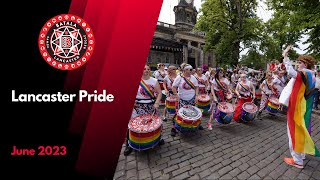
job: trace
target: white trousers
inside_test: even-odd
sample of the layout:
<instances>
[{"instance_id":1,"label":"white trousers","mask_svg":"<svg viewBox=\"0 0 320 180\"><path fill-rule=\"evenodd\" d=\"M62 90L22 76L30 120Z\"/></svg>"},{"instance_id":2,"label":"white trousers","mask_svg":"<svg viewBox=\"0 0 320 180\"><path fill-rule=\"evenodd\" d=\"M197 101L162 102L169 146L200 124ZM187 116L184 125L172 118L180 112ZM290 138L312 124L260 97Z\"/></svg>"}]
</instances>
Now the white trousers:
<instances>
[{"instance_id":1,"label":"white trousers","mask_svg":"<svg viewBox=\"0 0 320 180\"><path fill-rule=\"evenodd\" d=\"M293 158L296 164L303 165L303 161L305 158L305 154L303 153L298 153L293 150L292 141L291 139L290 132L288 124L287 125L287 132L289 140L289 148L291 155Z\"/></svg>"}]
</instances>

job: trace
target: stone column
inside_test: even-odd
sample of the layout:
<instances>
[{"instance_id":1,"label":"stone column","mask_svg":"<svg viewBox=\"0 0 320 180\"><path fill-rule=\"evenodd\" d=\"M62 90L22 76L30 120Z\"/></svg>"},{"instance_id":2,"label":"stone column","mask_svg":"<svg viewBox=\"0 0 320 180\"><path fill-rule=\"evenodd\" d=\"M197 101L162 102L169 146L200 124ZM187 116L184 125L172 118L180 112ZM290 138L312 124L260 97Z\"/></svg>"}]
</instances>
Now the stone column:
<instances>
[{"instance_id":1,"label":"stone column","mask_svg":"<svg viewBox=\"0 0 320 180\"><path fill-rule=\"evenodd\" d=\"M186 63L188 62L188 47L187 46L183 46L183 62Z\"/></svg>"}]
</instances>

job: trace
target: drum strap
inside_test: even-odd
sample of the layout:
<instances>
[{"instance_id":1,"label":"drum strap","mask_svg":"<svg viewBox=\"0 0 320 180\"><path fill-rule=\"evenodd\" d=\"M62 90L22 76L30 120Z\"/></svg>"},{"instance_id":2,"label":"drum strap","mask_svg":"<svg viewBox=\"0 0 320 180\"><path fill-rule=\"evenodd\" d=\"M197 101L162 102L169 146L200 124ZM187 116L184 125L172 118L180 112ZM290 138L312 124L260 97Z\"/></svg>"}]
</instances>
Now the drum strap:
<instances>
[{"instance_id":1,"label":"drum strap","mask_svg":"<svg viewBox=\"0 0 320 180\"><path fill-rule=\"evenodd\" d=\"M223 87L225 86L220 82L220 79L219 81L216 77L215 80L221 90L226 91L227 91L226 88L227 87Z\"/></svg>"},{"instance_id":2,"label":"drum strap","mask_svg":"<svg viewBox=\"0 0 320 180\"><path fill-rule=\"evenodd\" d=\"M151 99L155 99L155 96L146 83L141 79L140 84L141 88L145 89L144 90L148 95Z\"/></svg>"},{"instance_id":3,"label":"drum strap","mask_svg":"<svg viewBox=\"0 0 320 180\"><path fill-rule=\"evenodd\" d=\"M200 80L202 79L200 79L195 76L194 76L198 81L199 83L204 85L204 83Z\"/></svg>"},{"instance_id":4,"label":"drum strap","mask_svg":"<svg viewBox=\"0 0 320 180\"><path fill-rule=\"evenodd\" d=\"M249 91L249 87L248 89L241 83L239 83L242 88L246 91L250 92L250 94L252 94L250 90Z\"/></svg>"},{"instance_id":5,"label":"drum strap","mask_svg":"<svg viewBox=\"0 0 320 180\"><path fill-rule=\"evenodd\" d=\"M163 79L165 77L158 69L158 72L161 76Z\"/></svg>"},{"instance_id":6,"label":"drum strap","mask_svg":"<svg viewBox=\"0 0 320 180\"><path fill-rule=\"evenodd\" d=\"M195 85L188 79L183 76L182 76L187 84L193 89L195 89Z\"/></svg>"},{"instance_id":7,"label":"drum strap","mask_svg":"<svg viewBox=\"0 0 320 180\"><path fill-rule=\"evenodd\" d=\"M168 77L172 84L174 81L172 78Z\"/></svg>"}]
</instances>

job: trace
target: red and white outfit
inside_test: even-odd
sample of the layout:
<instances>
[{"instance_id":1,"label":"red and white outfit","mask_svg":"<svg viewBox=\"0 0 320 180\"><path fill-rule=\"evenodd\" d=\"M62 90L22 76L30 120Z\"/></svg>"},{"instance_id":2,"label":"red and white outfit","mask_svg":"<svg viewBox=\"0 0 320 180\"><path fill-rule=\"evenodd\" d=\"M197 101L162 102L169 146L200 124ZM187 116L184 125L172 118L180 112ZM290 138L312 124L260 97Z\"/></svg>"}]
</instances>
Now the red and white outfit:
<instances>
[{"instance_id":1,"label":"red and white outfit","mask_svg":"<svg viewBox=\"0 0 320 180\"><path fill-rule=\"evenodd\" d=\"M199 94L206 94L206 87L205 82L207 81L207 77L204 75L202 73L200 78L198 75L193 76L198 80L199 90Z\"/></svg>"},{"instance_id":2,"label":"red and white outfit","mask_svg":"<svg viewBox=\"0 0 320 180\"><path fill-rule=\"evenodd\" d=\"M241 81L239 81L236 88L239 93L241 97L242 98L239 98L237 103L233 119L238 122L240 121L240 117L242 109L242 105L246 102L250 102L252 101L251 94L252 88L251 90L252 83L249 81L247 79L245 83L244 83Z\"/></svg>"},{"instance_id":3,"label":"red and white outfit","mask_svg":"<svg viewBox=\"0 0 320 180\"><path fill-rule=\"evenodd\" d=\"M196 78L192 75L188 78L187 79L191 81L195 87L195 88L190 87L189 85L182 76L177 76L175 80L174 79L173 87L177 87L178 89L178 94L180 99L179 104L179 108L185 105L190 105L195 106L195 99L196 91L196 87L198 87L198 82Z\"/></svg>"},{"instance_id":4,"label":"red and white outfit","mask_svg":"<svg viewBox=\"0 0 320 180\"><path fill-rule=\"evenodd\" d=\"M284 77L282 77L280 78L279 76L275 75L273 80L274 88L276 92L276 96L278 97L280 96L282 91L284 88L286 84L285 85L285 81Z\"/></svg>"},{"instance_id":5,"label":"red and white outfit","mask_svg":"<svg viewBox=\"0 0 320 180\"><path fill-rule=\"evenodd\" d=\"M173 95L172 89L172 85L176 77L174 78L168 76L170 75L166 75L166 76L163 81L166 82L167 88L168 92L169 90L169 95Z\"/></svg>"},{"instance_id":6,"label":"red and white outfit","mask_svg":"<svg viewBox=\"0 0 320 180\"><path fill-rule=\"evenodd\" d=\"M135 105L133 110L131 118L134 118L140 115L148 114L152 114L154 111L154 103L155 99L152 99L144 89L143 89L140 84L138 90L136 97ZM144 82L148 87L154 95L156 97L155 89L157 81L157 79L151 77L147 80L143 80Z\"/></svg>"},{"instance_id":7,"label":"red and white outfit","mask_svg":"<svg viewBox=\"0 0 320 180\"><path fill-rule=\"evenodd\" d=\"M160 85L162 91L163 89L164 91L163 84L164 79L167 75L167 72L165 70L163 71L157 70L156 72L155 70L154 76L158 81Z\"/></svg>"},{"instance_id":8,"label":"red and white outfit","mask_svg":"<svg viewBox=\"0 0 320 180\"><path fill-rule=\"evenodd\" d=\"M226 93L228 92L229 84L230 86L230 81L226 78L222 79L224 80L219 80L221 81L214 79L212 80L212 84L214 91L215 94L217 98L218 102L225 102L226 100ZM221 87L217 81L219 81L221 85L223 86Z\"/></svg>"},{"instance_id":9,"label":"red and white outfit","mask_svg":"<svg viewBox=\"0 0 320 180\"><path fill-rule=\"evenodd\" d=\"M259 112L263 112L261 111L264 110L268 102L269 97L273 94L273 88L271 83L269 84L268 85L267 80L265 80L261 83L263 84L263 88L261 89L262 93L260 105L259 110Z\"/></svg>"}]
</instances>

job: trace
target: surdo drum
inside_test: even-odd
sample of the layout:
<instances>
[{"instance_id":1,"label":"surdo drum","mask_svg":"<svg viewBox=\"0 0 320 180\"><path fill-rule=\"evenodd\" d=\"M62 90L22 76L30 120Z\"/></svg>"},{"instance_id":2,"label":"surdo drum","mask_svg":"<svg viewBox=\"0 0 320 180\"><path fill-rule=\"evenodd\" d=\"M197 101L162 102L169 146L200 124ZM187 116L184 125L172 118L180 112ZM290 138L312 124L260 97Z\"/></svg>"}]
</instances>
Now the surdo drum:
<instances>
[{"instance_id":1,"label":"surdo drum","mask_svg":"<svg viewBox=\"0 0 320 180\"><path fill-rule=\"evenodd\" d=\"M154 147L158 144L161 139L162 120L159 116L153 115L141 115L130 120L128 125L129 133L129 146L136 150L146 150Z\"/></svg>"},{"instance_id":2,"label":"surdo drum","mask_svg":"<svg viewBox=\"0 0 320 180\"><path fill-rule=\"evenodd\" d=\"M179 109L176 116L174 120L174 126L179 132L183 133L194 132L198 131L201 122L202 112L200 109L195 106L190 106L189 104L188 106L184 106Z\"/></svg>"}]
</instances>

